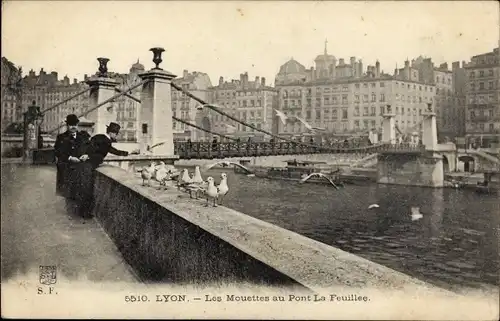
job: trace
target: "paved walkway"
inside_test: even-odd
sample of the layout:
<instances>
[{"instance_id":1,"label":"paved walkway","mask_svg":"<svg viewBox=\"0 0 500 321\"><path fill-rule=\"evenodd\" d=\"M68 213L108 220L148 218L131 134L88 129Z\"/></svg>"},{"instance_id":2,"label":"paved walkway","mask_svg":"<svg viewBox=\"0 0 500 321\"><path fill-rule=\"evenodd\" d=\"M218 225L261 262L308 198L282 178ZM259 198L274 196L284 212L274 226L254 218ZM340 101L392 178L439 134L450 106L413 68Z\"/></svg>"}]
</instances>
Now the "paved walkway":
<instances>
[{"instance_id":1,"label":"paved walkway","mask_svg":"<svg viewBox=\"0 0 500 321\"><path fill-rule=\"evenodd\" d=\"M59 274L70 279L85 279L91 281L114 281L137 282L130 268L124 261L115 246L95 220L84 220L74 215L69 209L64 198L55 195L55 167L49 166L23 166L11 164L2 164L1 205L1 277L3 281L15 276L38 270L38 265L53 265L57 266Z\"/></svg>"}]
</instances>

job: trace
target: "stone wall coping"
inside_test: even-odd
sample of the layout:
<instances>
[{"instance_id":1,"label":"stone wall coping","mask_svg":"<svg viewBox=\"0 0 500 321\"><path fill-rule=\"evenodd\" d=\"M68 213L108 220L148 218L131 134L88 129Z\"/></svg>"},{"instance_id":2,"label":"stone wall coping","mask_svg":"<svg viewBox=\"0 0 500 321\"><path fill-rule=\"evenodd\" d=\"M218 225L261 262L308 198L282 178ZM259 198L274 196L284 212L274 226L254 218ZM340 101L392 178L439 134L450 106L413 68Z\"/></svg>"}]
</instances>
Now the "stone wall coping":
<instances>
[{"instance_id":1,"label":"stone wall coping","mask_svg":"<svg viewBox=\"0 0 500 321\"><path fill-rule=\"evenodd\" d=\"M175 215L180 217L289 277L310 289L318 292L336 287L348 287L353 289L367 288L387 290L408 290L426 295L432 293L446 295L455 295L453 293L360 257L250 216L222 206L214 207L204 207L205 200L195 200L183 193L183 198L174 186L166 190L159 190L154 187L142 186L142 181L138 175L134 175L116 167L103 165L97 169L99 173L119 183L140 195L158 204Z\"/></svg>"}]
</instances>

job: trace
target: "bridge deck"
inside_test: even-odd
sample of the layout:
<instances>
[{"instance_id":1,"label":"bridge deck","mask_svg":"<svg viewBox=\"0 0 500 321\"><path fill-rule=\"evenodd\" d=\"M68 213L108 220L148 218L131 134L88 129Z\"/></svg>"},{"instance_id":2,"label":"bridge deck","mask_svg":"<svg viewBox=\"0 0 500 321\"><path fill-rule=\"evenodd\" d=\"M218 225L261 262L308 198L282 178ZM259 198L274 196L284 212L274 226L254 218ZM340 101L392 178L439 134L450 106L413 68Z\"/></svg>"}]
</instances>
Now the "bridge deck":
<instances>
[{"instance_id":1,"label":"bridge deck","mask_svg":"<svg viewBox=\"0 0 500 321\"><path fill-rule=\"evenodd\" d=\"M47 166L23 166L11 164L2 164L1 207L1 276L3 281L13 277L33 272L38 273L38 265L57 265L58 273L69 279L85 279L93 281L117 281L136 282L136 277L124 261L115 246L95 220L84 220L74 215L64 198L55 195L55 168Z\"/></svg>"}]
</instances>

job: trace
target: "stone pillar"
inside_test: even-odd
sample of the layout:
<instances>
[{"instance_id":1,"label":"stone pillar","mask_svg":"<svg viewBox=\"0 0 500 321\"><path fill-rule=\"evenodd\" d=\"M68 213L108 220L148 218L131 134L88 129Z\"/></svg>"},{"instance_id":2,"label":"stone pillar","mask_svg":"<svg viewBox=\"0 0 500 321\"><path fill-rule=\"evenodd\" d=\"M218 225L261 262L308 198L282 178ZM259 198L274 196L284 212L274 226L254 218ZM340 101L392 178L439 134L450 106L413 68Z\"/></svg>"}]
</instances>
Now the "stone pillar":
<instances>
[{"instance_id":1,"label":"stone pillar","mask_svg":"<svg viewBox=\"0 0 500 321\"><path fill-rule=\"evenodd\" d=\"M138 116L139 120L139 131L138 138L141 154L145 153L148 145L152 146L156 144L164 143L151 150L153 155L171 156L174 155L174 149L172 123L171 88L172 79L176 77L175 75L158 67L161 62L161 54L164 50L161 48L151 48L155 56L153 60L157 66L151 70L138 75L143 80L149 81L143 85L141 95L141 104L140 111Z\"/></svg>"},{"instance_id":2,"label":"stone pillar","mask_svg":"<svg viewBox=\"0 0 500 321\"><path fill-rule=\"evenodd\" d=\"M395 114L392 113L390 106L387 106L387 111L384 115L383 113L382 135L382 142L385 143L395 144L396 142L396 138L395 121L394 116L395 118Z\"/></svg>"},{"instance_id":3,"label":"stone pillar","mask_svg":"<svg viewBox=\"0 0 500 321\"><path fill-rule=\"evenodd\" d=\"M100 64L99 71L96 76L92 77L85 82L90 86L93 87L90 92L89 109L93 108L116 94L115 88L118 84L117 81L108 77L107 68L106 64L110 60L106 58L97 58ZM106 132L106 126L110 123L108 122L116 121L116 110L110 102L91 112L86 115L89 120L94 123L94 134L101 134Z\"/></svg>"},{"instance_id":4,"label":"stone pillar","mask_svg":"<svg viewBox=\"0 0 500 321\"><path fill-rule=\"evenodd\" d=\"M424 118L423 123L423 127L422 142L426 149L427 150L437 150L437 130L436 117L436 113L433 112L432 108L432 104L428 103L428 110L423 114Z\"/></svg>"}]
</instances>

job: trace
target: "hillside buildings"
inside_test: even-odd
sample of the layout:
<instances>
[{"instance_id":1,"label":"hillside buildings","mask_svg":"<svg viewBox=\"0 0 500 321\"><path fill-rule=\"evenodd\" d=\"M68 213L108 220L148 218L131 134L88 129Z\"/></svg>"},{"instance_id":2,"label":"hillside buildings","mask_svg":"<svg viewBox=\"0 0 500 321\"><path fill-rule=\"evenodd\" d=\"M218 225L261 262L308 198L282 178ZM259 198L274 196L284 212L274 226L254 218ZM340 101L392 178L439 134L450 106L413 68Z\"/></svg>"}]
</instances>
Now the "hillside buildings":
<instances>
[{"instance_id":1,"label":"hillside buildings","mask_svg":"<svg viewBox=\"0 0 500 321\"><path fill-rule=\"evenodd\" d=\"M499 83L500 75L500 69L499 48L495 48L493 51L478 55L472 57L470 62L465 65L466 75L466 138L468 144L475 144L482 147L499 147L500 125L500 87Z\"/></svg>"}]
</instances>

